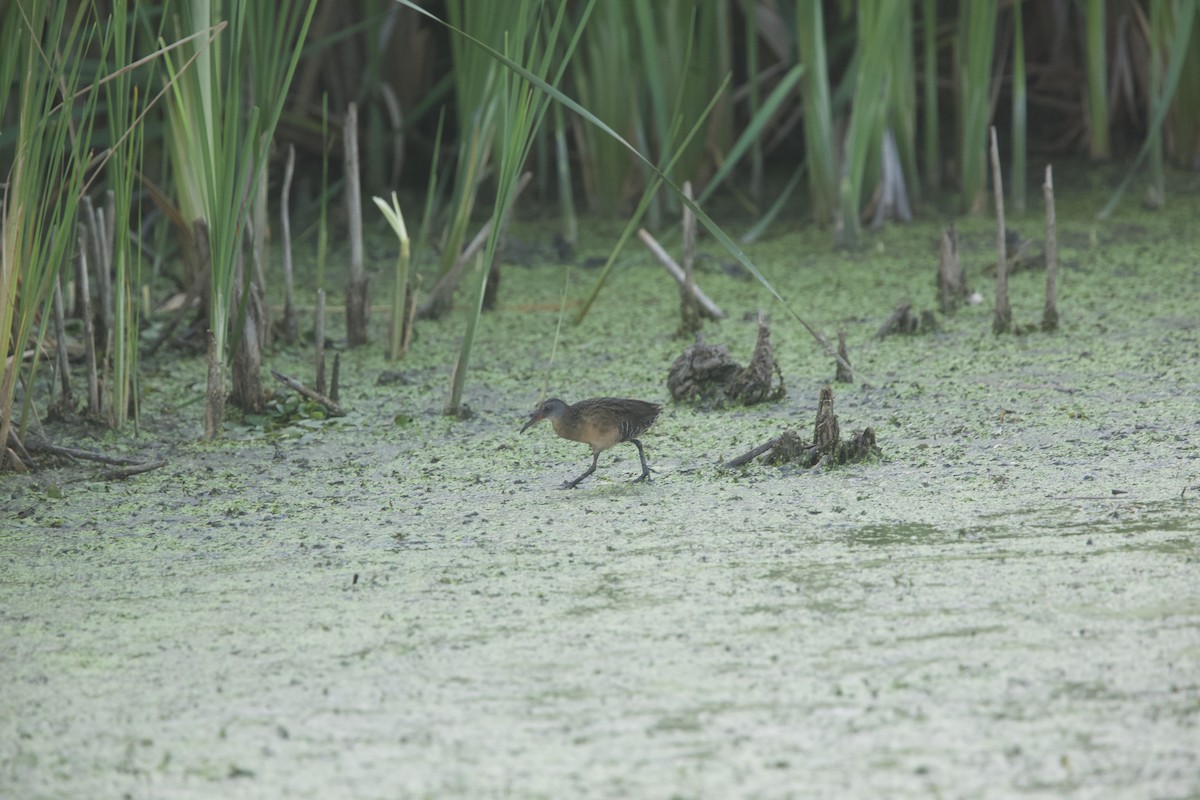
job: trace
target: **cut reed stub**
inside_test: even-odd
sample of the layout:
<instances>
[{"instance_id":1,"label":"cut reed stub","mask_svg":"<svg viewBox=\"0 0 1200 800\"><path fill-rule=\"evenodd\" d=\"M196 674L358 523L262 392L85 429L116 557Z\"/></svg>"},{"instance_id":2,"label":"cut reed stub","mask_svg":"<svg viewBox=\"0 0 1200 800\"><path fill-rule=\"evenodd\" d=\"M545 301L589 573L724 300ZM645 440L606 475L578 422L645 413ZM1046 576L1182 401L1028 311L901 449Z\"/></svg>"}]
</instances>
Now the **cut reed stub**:
<instances>
[{"instance_id":1,"label":"cut reed stub","mask_svg":"<svg viewBox=\"0 0 1200 800\"><path fill-rule=\"evenodd\" d=\"M1008 271L1006 247L1007 239L1005 227L1002 174L997 139L996 130L993 125L990 129L990 147L997 229L997 251L996 293L993 323L993 332L997 334L1010 332L1012 327L1012 315L1009 301L1007 275Z\"/></svg>"},{"instance_id":2,"label":"cut reed stub","mask_svg":"<svg viewBox=\"0 0 1200 800\"><path fill-rule=\"evenodd\" d=\"M364 271L360 170L357 137L357 105L352 102L348 107L344 123L343 139L346 176L345 195L347 211L351 254L349 276L346 289L346 318L347 340L350 347L367 343L367 321L369 309L368 279Z\"/></svg>"},{"instance_id":3,"label":"cut reed stub","mask_svg":"<svg viewBox=\"0 0 1200 800\"><path fill-rule=\"evenodd\" d=\"M836 359L836 370L835 381L839 383L854 383L853 370L849 360L845 331L838 331L838 347Z\"/></svg>"},{"instance_id":4,"label":"cut reed stub","mask_svg":"<svg viewBox=\"0 0 1200 800\"><path fill-rule=\"evenodd\" d=\"M1056 303L1057 244L1055 199L1053 190L1052 165L1046 165L1045 180L1043 187L1046 209L1046 223L1047 227L1045 253L1045 258L1047 275L1045 304L1042 321L1042 330L1047 331L1057 330L1059 319Z\"/></svg>"}]
</instances>

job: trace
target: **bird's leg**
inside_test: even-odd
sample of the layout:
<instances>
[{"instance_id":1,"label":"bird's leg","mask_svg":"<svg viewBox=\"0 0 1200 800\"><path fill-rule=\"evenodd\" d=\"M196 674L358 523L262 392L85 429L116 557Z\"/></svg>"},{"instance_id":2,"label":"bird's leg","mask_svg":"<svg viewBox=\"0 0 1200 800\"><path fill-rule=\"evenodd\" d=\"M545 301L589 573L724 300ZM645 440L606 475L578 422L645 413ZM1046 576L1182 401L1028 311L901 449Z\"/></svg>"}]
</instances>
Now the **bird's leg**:
<instances>
[{"instance_id":1,"label":"bird's leg","mask_svg":"<svg viewBox=\"0 0 1200 800\"><path fill-rule=\"evenodd\" d=\"M593 473L597 466L599 452L595 451L593 455L593 460L591 465L588 470L578 477L571 481L564 482L560 488L565 489L569 489L576 488L579 483Z\"/></svg>"},{"instance_id":2,"label":"bird's leg","mask_svg":"<svg viewBox=\"0 0 1200 800\"><path fill-rule=\"evenodd\" d=\"M632 482L639 482L644 481L649 482L650 473L650 469L646 460L642 444L638 439L629 439L629 441L635 445L638 450L642 468L642 474Z\"/></svg>"}]
</instances>

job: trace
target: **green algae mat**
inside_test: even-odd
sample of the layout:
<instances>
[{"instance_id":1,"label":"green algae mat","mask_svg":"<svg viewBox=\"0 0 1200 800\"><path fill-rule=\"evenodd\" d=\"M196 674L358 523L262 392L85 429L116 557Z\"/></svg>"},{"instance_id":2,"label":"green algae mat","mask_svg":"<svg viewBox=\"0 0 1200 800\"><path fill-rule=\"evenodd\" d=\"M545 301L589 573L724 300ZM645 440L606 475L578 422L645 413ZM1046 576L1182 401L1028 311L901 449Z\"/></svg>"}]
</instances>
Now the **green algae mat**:
<instances>
[{"instance_id":1,"label":"green algae mat","mask_svg":"<svg viewBox=\"0 0 1200 800\"><path fill-rule=\"evenodd\" d=\"M765 311L788 394L781 402L708 411L668 403L666 371L688 342L675 338L679 298L670 277L641 255L618 268L583 325L564 324L550 362L564 296L570 318L596 273L543 260L505 267L499 308L482 320L465 398L474 415L462 421L441 416L464 317L422 323L408 359L385 363L383 311L374 312L372 345L342 354L341 419L229 427L221 443L199 444L203 364L167 354L145 365L141 435L116 439L87 428L48 428L58 443L169 460L166 467L123 481L100 480L95 466L63 465L33 475L0 475L0 798L172 798L1031 797L1182 798L1200 795L1200 236L1194 195L1155 215L1128 208L1116 222L1094 223L1091 202L1060 205L1059 332L995 337L991 332L992 231L985 219L959 222L967 279L984 297L922 336L872 337L898 303L934 309L939 224L883 229L861 253L832 251L827 231L782 232L747 251L797 312L831 336L844 329L857 382L833 385L842 434L873 426L882 457L837 469L719 465L790 428L810 433L819 389L833 378L834 363L758 284L741 279L709 242L697 280L730 317L703 332L745 362ZM603 452L597 472L573 492L556 488L588 466L591 451L540 426L517 435L544 392L571 401L612 394L668 405L643 439L653 482L629 484L641 469L631 444ZM1035 268L1010 277L1014 323L1039 322L1045 275ZM308 350L272 354L267 366L309 377ZM616 227L597 222L582 255L600 255ZM382 298L391 257L380 245L375 280ZM1041 239L1039 218L1010 219L1028 239Z\"/></svg>"}]
</instances>

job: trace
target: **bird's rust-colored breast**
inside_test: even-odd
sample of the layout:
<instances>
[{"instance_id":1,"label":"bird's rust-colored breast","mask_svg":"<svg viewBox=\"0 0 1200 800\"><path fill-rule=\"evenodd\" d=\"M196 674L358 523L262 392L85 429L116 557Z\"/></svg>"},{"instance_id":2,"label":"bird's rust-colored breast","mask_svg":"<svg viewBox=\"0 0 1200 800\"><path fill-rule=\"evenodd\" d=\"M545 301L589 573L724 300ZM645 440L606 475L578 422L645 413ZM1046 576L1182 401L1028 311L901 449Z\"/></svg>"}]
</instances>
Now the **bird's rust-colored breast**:
<instances>
[{"instance_id":1,"label":"bird's rust-colored breast","mask_svg":"<svg viewBox=\"0 0 1200 800\"><path fill-rule=\"evenodd\" d=\"M555 428L558 435L564 438L589 444L596 453L611 448L622 440L619 424L614 420L598 415L587 415L575 420L570 425L566 419L560 426L559 420L555 420Z\"/></svg>"}]
</instances>

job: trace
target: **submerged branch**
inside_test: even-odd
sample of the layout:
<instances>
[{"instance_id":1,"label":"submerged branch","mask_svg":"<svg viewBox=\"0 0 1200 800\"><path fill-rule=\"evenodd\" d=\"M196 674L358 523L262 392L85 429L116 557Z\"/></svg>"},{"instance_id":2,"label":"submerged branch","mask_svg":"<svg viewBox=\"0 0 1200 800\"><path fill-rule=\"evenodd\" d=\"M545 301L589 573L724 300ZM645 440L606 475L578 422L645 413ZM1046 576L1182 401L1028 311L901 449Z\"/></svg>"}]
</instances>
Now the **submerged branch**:
<instances>
[{"instance_id":1,"label":"submerged branch","mask_svg":"<svg viewBox=\"0 0 1200 800\"><path fill-rule=\"evenodd\" d=\"M345 416L347 412L340 405L337 401L307 387L298 380L272 369L271 373L275 378L306 398L323 406L334 416Z\"/></svg>"}]
</instances>

